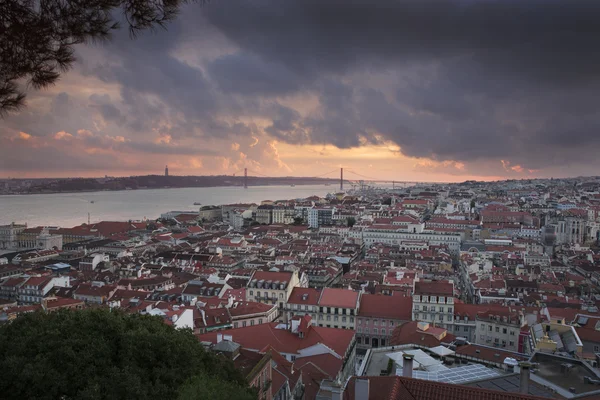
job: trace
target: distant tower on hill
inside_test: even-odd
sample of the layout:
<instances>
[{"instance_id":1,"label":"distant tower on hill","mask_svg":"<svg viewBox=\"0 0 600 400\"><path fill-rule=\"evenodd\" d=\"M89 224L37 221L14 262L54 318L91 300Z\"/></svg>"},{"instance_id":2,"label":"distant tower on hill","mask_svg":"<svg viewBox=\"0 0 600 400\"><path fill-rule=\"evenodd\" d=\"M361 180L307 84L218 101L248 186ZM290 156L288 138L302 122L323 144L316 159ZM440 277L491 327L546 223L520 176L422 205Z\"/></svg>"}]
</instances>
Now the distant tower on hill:
<instances>
[{"instance_id":1,"label":"distant tower on hill","mask_svg":"<svg viewBox=\"0 0 600 400\"><path fill-rule=\"evenodd\" d=\"M165 176L168 177L169 175L168 165L166 166L165 167Z\"/></svg>"}]
</instances>

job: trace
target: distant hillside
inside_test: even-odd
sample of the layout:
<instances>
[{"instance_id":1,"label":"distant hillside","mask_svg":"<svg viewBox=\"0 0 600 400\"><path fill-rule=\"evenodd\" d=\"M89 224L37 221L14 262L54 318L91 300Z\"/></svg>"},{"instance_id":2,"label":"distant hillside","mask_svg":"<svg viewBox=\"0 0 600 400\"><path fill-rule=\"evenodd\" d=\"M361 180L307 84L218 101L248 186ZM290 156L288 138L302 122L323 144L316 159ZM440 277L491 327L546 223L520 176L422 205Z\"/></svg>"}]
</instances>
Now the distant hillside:
<instances>
[{"instance_id":1,"label":"distant hillside","mask_svg":"<svg viewBox=\"0 0 600 400\"><path fill-rule=\"evenodd\" d=\"M125 190L171 188L204 187L243 186L244 176L172 176L149 175L140 176L109 178L79 178L39 180L34 184L19 191L19 193L46 193L69 192L114 190ZM286 185L313 185L338 184L340 180L308 177L263 177L247 176L247 186Z\"/></svg>"}]
</instances>

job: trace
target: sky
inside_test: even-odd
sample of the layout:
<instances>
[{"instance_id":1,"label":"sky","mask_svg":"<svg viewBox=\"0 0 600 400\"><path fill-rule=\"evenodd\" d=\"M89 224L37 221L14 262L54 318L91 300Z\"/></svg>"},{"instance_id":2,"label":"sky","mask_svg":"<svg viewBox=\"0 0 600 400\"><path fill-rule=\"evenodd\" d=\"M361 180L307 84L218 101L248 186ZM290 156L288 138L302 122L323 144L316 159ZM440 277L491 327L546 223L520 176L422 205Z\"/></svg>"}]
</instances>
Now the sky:
<instances>
[{"instance_id":1,"label":"sky","mask_svg":"<svg viewBox=\"0 0 600 400\"><path fill-rule=\"evenodd\" d=\"M246 167L250 173L271 176L319 176L342 167L369 177L402 181L458 181L599 175L600 163L600 2L596 0L345 0L224 0L186 6L166 31L147 32L132 40L125 29L115 32L110 42L77 46L77 63L53 88L28 92L28 107L0 121L0 177L5 178L162 174L166 164L173 175L241 174Z\"/></svg>"}]
</instances>

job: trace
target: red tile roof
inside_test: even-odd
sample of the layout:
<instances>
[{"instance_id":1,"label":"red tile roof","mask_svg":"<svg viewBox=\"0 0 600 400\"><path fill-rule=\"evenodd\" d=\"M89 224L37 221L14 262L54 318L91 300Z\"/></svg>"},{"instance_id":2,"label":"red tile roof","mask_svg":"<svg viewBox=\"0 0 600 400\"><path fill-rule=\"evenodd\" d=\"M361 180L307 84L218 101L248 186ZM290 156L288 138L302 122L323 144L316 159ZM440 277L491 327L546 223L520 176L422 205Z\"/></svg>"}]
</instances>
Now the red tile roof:
<instances>
[{"instance_id":1,"label":"red tile roof","mask_svg":"<svg viewBox=\"0 0 600 400\"><path fill-rule=\"evenodd\" d=\"M527 400L542 399L541 397L526 395L517 393L497 391L467 386L459 385L395 376L385 376L383 377L368 377L369 381L369 395L368 400L468 400ZM360 400L355 398L355 385L356 377L352 377L348 382L342 398L344 400Z\"/></svg>"},{"instance_id":2,"label":"red tile roof","mask_svg":"<svg viewBox=\"0 0 600 400\"><path fill-rule=\"evenodd\" d=\"M415 284L415 294L435 295L452 296L453 294L453 287L452 283L445 281L429 281L431 282L423 281L416 281Z\"/></svg>"},{"instance_id":3,"label":"red tile roof","mask_svg":"<svg viewBox=\"0 0 600 400\"><path fill-rule=\"evenodd\" d=\"M312 363L316 365L320 370L328 375L330 379L335 379L342 367L343 359L338 358L330 354L321 354L312 356L297 358L294 363L294 368L301 368L308 363Z\"/></svg>"},{"instance_id":4,"label":"red tile roof","mask_svg":"<svg viewBox=\"0 0 600 400\"><path fill-rule=\"evenodd\" d=\"M301 338L295 334L285 329L275 329L278 323L274 322L269 324L261 324L228 330L227 334L232 336L232 340L245 348L260 351L269 345L278 352L290 354L298 354L299 350L321 343L333 350L341 356L343 356L352 342L354 335L354 330L349 330L311 326L304 338ZM210 332L196 337L201 341L216 343L216 338L217 332Z\"/></svg>"},{"instance_id":5,"label":"red tile roof","mask_svg":"<svg viewBox=\"0 0 600 400\"><path fill-rule=\"evenodd\" d=\"M287 302L289 304L294 304L317 305L318 303L321 292L318 289L310 288L294 287ZM302 300L304 295L307 295L306 300Z\"/></svg>"},{"instance_id":6,"label":"red tile roof","mask_svg":"<svg viewBox=\"0 0 600 400\"><path fill-rule=\"evenodd\" d=\"M280 272L260 271L256 270L253 275L251 279L264 280L269 280L283 282L287 282L289 283L292 277L293 273L291 272Z\"/></svg>"},{"instance_id":7,"label":"red tile roof","mask_svg":"<svg viewBox=\"0 0 600 400\"><path fill-rule=\"evenodd\" d=\"M384 318L408 321L412 319L412 296L390 296L367 294L362 294L358 315L362 317L369 317Z\"/></svg>"},{"instance_id":8,"label":"red tile roof","mask_svg":"<svg viewBox=\"0 0 600 400\"><path fill-rule=\"evenodd\" d=\"M428 331L421 331L418 327L418 321L409 321L411 322L406 322L394 329L389 343L392 345L415 344L430 347L434 347L440 345L442 341L445 342L454 337L444 329L430 325Z\"/></svg>"},{"instance_id":9,"label":"red tile roof","mask_svg":"<svg viewBox=\"0 0 600 400\"><path fill-rule=\"evenodd\" d=\"M359 293L351 290L334 288L324 288L321 294L319 301L319 306L335 307L346 308L354 308L357 306L357 302L359 298Z\"/></svg>"}]
</instances>

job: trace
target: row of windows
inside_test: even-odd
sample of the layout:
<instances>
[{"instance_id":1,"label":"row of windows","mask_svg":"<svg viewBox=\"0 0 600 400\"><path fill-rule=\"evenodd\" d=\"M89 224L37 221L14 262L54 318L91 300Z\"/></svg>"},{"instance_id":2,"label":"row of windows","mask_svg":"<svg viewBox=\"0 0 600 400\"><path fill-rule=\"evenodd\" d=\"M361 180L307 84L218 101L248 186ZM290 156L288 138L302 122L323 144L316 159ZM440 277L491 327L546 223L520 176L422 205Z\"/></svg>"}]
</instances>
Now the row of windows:
<instances>
[{"instance_id":1,"label":"row of windows","mask_svg":"<svg viewBox=\"0 0 600 400\"><path fill-rule=\"evenodd\" d=\"M480 339L481 341L485 341L486 339L486 335L480 335ZM500 342L499 338L494 338L494 343L499 344L500 344ZM509 346L513 347L515 344L515 342L513 341L509 341ZM502 340L501 343L504 347L507 344L506 340ZM488 336L488 340L491 340L490 336L489 338Z\"/></svg>"},{"instance_id":2,"label":"row of windows","mask_svg":"<svg viewBox=\"0 0 600 400\"><path fill-rule=\"evenodd\" d=\"M416 313L414 315L414 320L423 320L432 321L436 320L436 316L434 314L430 314L422 313L424 314ZM438 316L437 320L442 321L444 321L444 314L438 314ZM453 321L453 316L451 315L446 315L446 320L449 321Z\"/></svg>"},{"instance_id":3,"label":"row of windows","mask_svg":"<svg viewBox=\"0 0 600 400\"><path fill-rule=\"evenodd\" d=\"M381 334L382 335L386 335L387 333L386 329L382 328L380 331L378 328L373 328L372 333L375 335ZM363 333L367 334L371 333L369 328L365 328L359 327L357 329L357 333Z\"/></svg>"},{"instance_id":4,"label":"row of windows","mask_svg":"<svg viewBox=\"0 0 600 400\"><path fill-rule=\"evenodd\" d=\"M332 327L338 329L352 329L352 328L344 326L333 325L333 326L330 324L321 324L320 322L319 327L323 327L332 328Z\"/></svg>"},{"instance_id":5,"label":"row of windows","mask_svg":"<svg viewBox=\"0 0 600 400\"><path fill-rule=\"evenodd\" d=\"M418 305L414 306L415 311L420 311L421 308L423 310L421 311L440 312L444 312L445 310L443 306L441 306L437 307L432 305L432 306L423 305L422 307ZM447 307L446 313L453 313L453 307Z\"/></svg>"},{"instance_id":6,"label":"row of windows","mask_svg":"<svg viewBox=\"0 0 600 400\"><path fill-rule=\"evenodd\" d=\"M372 323L376 326L378 326L380 322L382 324L380 325L384 327L389 324L390 328L394 326L394 321L389 321L383 320L379 321L378 319L374 319ZM363 321L363 319L359 318L358 321L358 325L362 325ZM365 325L367 322L367 320L365 320Z\"/></svg>"},{"instance_id":7,"label":"row of windows","mask_svg":"<svg viewBox=\"0 0 600 400\"><path fill-rule=\"evenodd\" d=\"M469 326L467 325L463 326L462 327L464 332L468 332L469 330ZM461 326L457 325L455 325L455 331L458 332L460 331Z\"/></svg>"},{"instance_id":8,"label":"row of windows","mask_svg":"<svg viewBox=\"0 0 600 400\"><path fill-rule=\"evenodd\" d=\"M233 326L234 328L238 328L239 327L239 323L238 322L234 322ZM247 321L242 321L242 327L246 327L247 325ZM254 326L255 325L255 321L253 320L250 321L250 326ZM263 323L263 319L261 318L258 320L258 324L262 324Z\"/></svg>"},{"instance_id":9,"label":"row of windows","mask_svg":"<svg viewBox=\"0 0 600 400\"><path fill-rule=\"evenodd\" d=\"M414 295L414 301L417 302L425 303L432 302L430 303L449 304L453 304L453 302L454 298L452 297L437 296L419 295Z\"/></svg>"},{"instance_id":10,"label":"row of windows","mask_svg":"<svg viewBox=\"0 0 600 400\"><path fill-rule=\"evenodd\" d=\"M333 320L334 322L338 322L340 321L340 317L338 316L333 316ZM330 315L326 315L326 321L330 321L332 320L332 316ZM348 320L348 318L344 316L345 317L341 317L341 322L347 322ZM323 320L324 318L325 317L321 314L320 313L318 318L319 320ZM349 317L349 322L354 323L354 317Z\"/></svg>"},{"instance_id":11,"label":"row of windows","mask_svg":"<svg viewBox=\"0 0 600 400\"><path fill-rule=\"evenodd\" d=\"M256 292L256 296L257 298L261 297L261 292L259 291ZM274 293L272 293L271 298L277 298L276 294ZM269 297L269 293L268 292L264 292L264 296L267 297ZM283 299L283 293L279 293L279 298L282 299ZM250 296L253 296L253 290L250 290Z\"/></svg>"},{"instance_id":12,"label":"row of windows","mask_svg":"<svg viewBox=\"0 0 600 400\"><path fill-rule=\"evenodd\" d=\"M509 333L512 337L513 336L515 335L515 331L513 330L508 331L507 328L502 328L502 333L505 334ZM486 327L485 323L480 325L480 330L485 331ZM487 327L489 332L491 332L493 331L493 327L492 325L488 325ZM500 327L496 326L495 328L495 332L498 333L500 333Z\"/></svg>"},{"instance_id":13,"label":"row of windows","mask_svg":"<svg viewBox=\"0 0 600 400\"><path fill-rule=\"evenodd\" d=\"M379 345L381 347L385 347L386 345L386 339L384 338L373 338L373 346L377 347L377 345ZM370 345L371 341L369 337L357 337L356 340L357 344L362 344L364 338L364 344L366 345ZM375 342L377 341L379 342L378 344Z\"/></svg>"}]
</instances>

